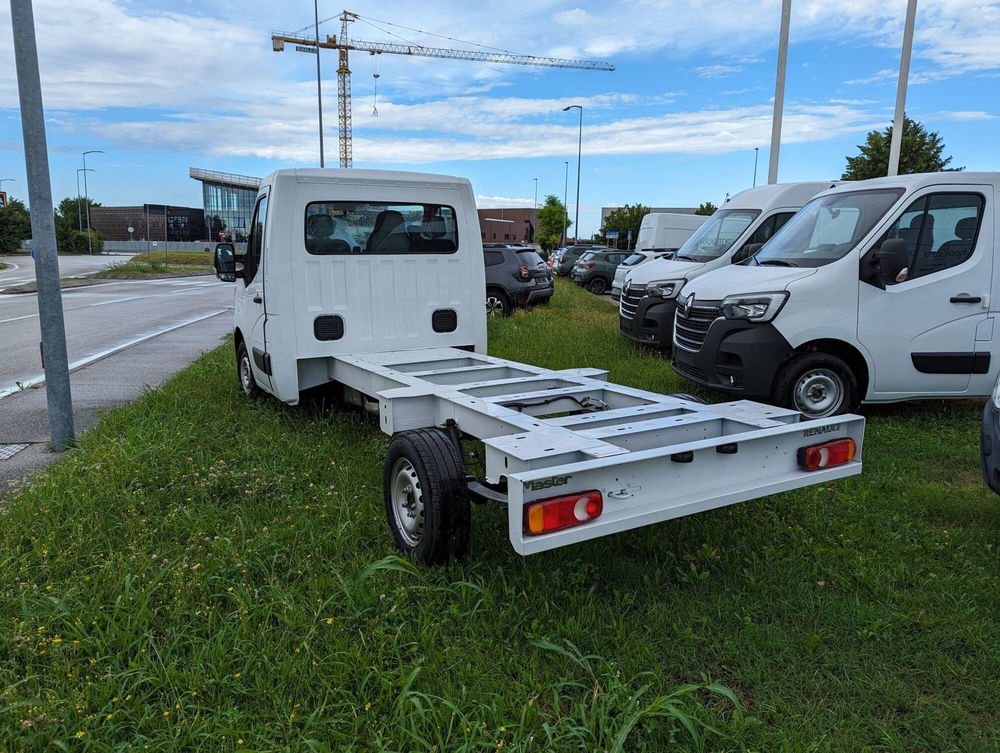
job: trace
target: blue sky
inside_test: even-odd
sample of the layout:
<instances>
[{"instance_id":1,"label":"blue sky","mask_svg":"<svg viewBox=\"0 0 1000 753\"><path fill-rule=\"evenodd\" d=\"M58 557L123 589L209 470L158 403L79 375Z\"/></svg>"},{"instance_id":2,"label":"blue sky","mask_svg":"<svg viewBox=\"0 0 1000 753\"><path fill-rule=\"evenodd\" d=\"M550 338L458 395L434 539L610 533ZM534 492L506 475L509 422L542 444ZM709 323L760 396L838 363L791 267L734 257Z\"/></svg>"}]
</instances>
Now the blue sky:
<instances>
[{"instance_id":1,"label":"blue sky","mask_svg":"<svg viewBox=\"0 0 1000 753\"><path fill-rule=\"evenodd\" d=\"M640 202L657 207L715 202L752 184L755 146L761 148L757 182L766 181L780 0L628 0L608 3L574 0L481 0L475 3L353 0L350 10L366 17L349 28L354 39L476 49L457 40L528 54L610 61L615 72L579 71L357 53L352 56L355 166L442 172L470 177L481 207L532 206L536 176L540 201L546 193L564 194L565 161L569 161L569 205L574 212L578 115L563 106L584 105L581 228L587 235L598 227L600 207ZM103 204L167 203L201 206L200 188L186 173L191 166L262 176L275 168L318 165L314 57L288 49L281 54L271 51L270 31L298 29L313 20L310 0L174 0L34 0L55 199L75 195L82 150L106 150L88 158L90 194ZM905 0L794 0L779 181L837 178L868 130L885 126L892 118ZM923 0L919 7L907 113L942 135L955 165L978 170L1000 170L1000 1ZM0 47L0 177L5 191L23 198L26 188L12 49ZM336 55L323 52L327 165L336 165ZM8 4L0 2L0 38L11 39ZM320 18L337 14L343 6L320 1ZM339 23L329 21L320 31L339 34Z\"/></svg>"}]
</instances>

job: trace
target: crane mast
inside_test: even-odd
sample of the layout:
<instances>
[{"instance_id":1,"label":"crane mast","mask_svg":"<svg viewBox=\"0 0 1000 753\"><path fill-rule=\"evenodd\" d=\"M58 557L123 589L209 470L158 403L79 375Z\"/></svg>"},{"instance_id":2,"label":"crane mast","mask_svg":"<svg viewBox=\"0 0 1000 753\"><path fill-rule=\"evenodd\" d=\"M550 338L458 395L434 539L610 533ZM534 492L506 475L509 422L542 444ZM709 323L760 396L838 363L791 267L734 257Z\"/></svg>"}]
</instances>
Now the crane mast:
<instances>
[{"instance_id":1,"label":"crane mast","mask_svg":"<svg viewBox=\"0 0 1000 753\"><path fill-rule=\"evenodd\" d=\"M338 51L338 113L340 166L346 168L351 167L353 162L352 147L352 116L349 50L368 52L373 55L383 53L435 58L571 69L614 71L614 65L606 62L544 57L504 52L486 52L428 47L419 45L351 40L348 36L348 24L359 18L358 14L345 10L339 17L341 28L340 37L328 36L323 41L302 36L298 33L272 32L272 49L277 52L283 51L286 43L295 45L305 51L319 53L319 49L334 49Z\"/></svg>"}]
</instances>

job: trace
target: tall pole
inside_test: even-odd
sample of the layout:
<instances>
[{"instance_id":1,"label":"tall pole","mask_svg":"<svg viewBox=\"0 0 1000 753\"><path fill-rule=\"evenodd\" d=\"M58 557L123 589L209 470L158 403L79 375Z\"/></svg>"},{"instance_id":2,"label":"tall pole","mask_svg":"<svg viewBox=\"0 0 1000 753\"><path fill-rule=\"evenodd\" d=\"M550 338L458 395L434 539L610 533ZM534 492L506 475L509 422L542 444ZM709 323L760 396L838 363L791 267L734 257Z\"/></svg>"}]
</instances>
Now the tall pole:
<instances>
[{"instance_id":1,"label":"tall pole","mask_svg":"<svg viewBox=\"0 0 1000 753\"><path fill-rule=\"evenodd\" d=\"M901 149L901 141L905 124L905 104L916 12L917 0L908 0L905 19L903 43L902 47L894 118L891 137L887 176L896 176L898 172Z\"/></svg>"},{"instance_id":2,"label":"tall pole","mask_svg":"<svg viewBox=\"0 0 1000 753\"><path fill-rule=\"evenodd\" d=\"M33 240L43 364L46 386L47 412L51 443L54 451L62 451L71 446L75 438L64 320L62 305L44 116L31 0L11 0L11 17L19 95Z\"/></svg>"},{"instance_id":3,"label":"tall pole","mask_svg":"<svg viewBox=\"0 0 1000 753\"><path fill-rule=\"evenodd\" d=\"M786 70L791 6L791 0L782 0L778 53L770 151L769 161L768 184L773 184L777 182L779 156L781 137Z\"/></svg>"},{"instance_id":4,"label":"tall pole","mask_svg":"<svg viewBox=\"0 0 1000 753\"><path fill-rule=\"evenodd\" d=\"M87 178L86 173L88 170L86 167L86 155L94 153L106 153L101 150L90 150L83 152L84 192L85 204L86 224L88 239L88 253L92 255L92 242L89 209L90 204L87 186Z\"/></svg>"},{"instance_id":5,"label":"tall pole","mask_svg":"<svg viewBox=\"0 0 1000 753\"><path fill-rule=\"evenodd\" d=\"M83 172L94 171L91 169L77 168L76 172L77 182L78 226L80 232L83 232L83 213L81 205L80 180L80 173Z\"/></svg>"},{"instance_id":6,"label":"tall pole","mask_svg":"<svg viewBox=\"0 0 1000 753\"><path fill-rule=\"evenodd\" d=\"M322 104L321 73L320 53L321 49L319 45L320 40L319 36L318 5L318 0L314 0L314 13L315 27L316 49L317 98L318 108L319 136L320 160L320 168L325 167Z\"/></svg>"},{"instance_id":7,"label":"tall pole","mask_svg":"<svg viewBox=\"0 0 1000 753\"><path fill-rule=\"evenodd\" d=\"M566 228L568 216L567 199L568 201L568 161L564 161L565 168L564 179L564 191L563 214L562 245L565 246L567 242L566 233Z\"/></svg>"},{"instance_id":8,"label":"tall pole","mask_svg":"<svg viewBox=\"0 0 1000 753\"><path fill-rule=\"evenodd\" d=\"M534 204L533 208L537 211L537 201L538 181L538 177L533 178L534 184Z\"/></svg>"},{"instance_id":9,"label":"tall pole","mask_svg":"<svg viewBox=\"0 0 1000 753\"><path fill-rule=\"evenodd\" d=\"M753 182L752 186L755 187L756 183L757 175L758 161L759 151L759 147L754 147L755 156L754 163Z\"/></svg>"},{"instance_id":10,"label":"tall pole","mask_svg":"<svg viewBox=\"0 0 1000 753\"><path fill-rule=\"evenodd\" d=\"M580 195L580 182L581 168L582 146L582 129L583 107L579 105L573 105L563 108L563 112L572 109L579 109L579 115L578 155L577 174L577 179L576 202L574 227L576 228L575 233L575 237L578 243L580 230L579 223Z\"/></svg>"}]
</instances>

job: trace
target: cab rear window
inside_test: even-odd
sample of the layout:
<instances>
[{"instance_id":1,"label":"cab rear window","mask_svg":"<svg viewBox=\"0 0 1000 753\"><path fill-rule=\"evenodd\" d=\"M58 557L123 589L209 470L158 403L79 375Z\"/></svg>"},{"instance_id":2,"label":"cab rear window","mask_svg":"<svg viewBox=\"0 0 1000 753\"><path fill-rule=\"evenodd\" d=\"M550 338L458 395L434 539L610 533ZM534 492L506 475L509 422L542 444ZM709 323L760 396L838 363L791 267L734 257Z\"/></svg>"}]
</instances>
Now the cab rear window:
<instances>
[{"instance_id":1,"label":"cab rear window","mask_svg":"<svg viewBox=\"0 0 1000 753\"><path fill-rule=\"evenodd\" d=\"M308 253L318 255L374 254L453 254L458 248L456 213L452 207L438 204L377 202L338 202L312 202L307 205L304 220L304 245Z\"/></svg>"}]
</instances>

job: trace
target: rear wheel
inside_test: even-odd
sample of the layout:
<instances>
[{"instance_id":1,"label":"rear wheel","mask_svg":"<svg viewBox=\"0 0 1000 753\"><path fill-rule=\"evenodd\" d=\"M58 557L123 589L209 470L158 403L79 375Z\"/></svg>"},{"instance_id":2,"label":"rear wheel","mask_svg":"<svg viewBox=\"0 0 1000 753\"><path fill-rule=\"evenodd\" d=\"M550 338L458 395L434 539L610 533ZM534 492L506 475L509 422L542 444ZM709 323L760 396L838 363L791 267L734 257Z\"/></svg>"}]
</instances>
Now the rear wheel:
<instances>
[{"instance_id":1,"label":"rear wheel","mask_svg":"<svg viewBox=\"0 0 1000 753\"><path fill-rule=\"evenodd\" d=\"M859 401L857 379L848 364L835 355L817 352L797 356L784 365L777 375L773 397L777 404L798 411L808 418L821 418L848 412L856 408Z\"/></svg>"},{"instance_id":2,"label":"rear wheel","mask_svg":"<svg viewBox=\"0 0 1000 753\"><path fill-rule=\"evenodd\" d=\"M586 283L586 289L590 292L596 295L602 294L607 290L608 286L607 282L604 278L596 277Z\"/></svg>"},{"instance_id":3,"label":"rear wheel","mask_svg":"<svg viewBox=\"0 0 1000 753\"><path fill-rule=\"evenodd\" d=\"M262 396L262 392L257 384L253 375L252 366L247 348L245 342L241 341L237 348L237 372L241 389L245 396L252 399L256 399Z\"/></svg>"},{"instance_id":4,"label":"rear wheel","mask_svg":"<svg viewBox=\"0 0 1000 753\"><path fill-rule=\"evenodd\" d=\"M493 317L503 317L510 316L512 312L512 308L509 297L503 292L499 290L488 290L486 298L486 307L487 315Z\"/></svg>"},{"instance_id":5,"label":"rear wheel","mask_svg":"<svg viewBox=\"0 0 1000 753\"><path fill-rule=\"evenodd\" d=\"M460 451L450 439L441 432L433 429L421 429L402 432L392 439L384 465L384 495L388 524L397 548L416 557L426 565L442 564L451 557L460 558L467 554L470 529L470 506L465 480L465 468Z\"/></svg>"}]
</instances>

